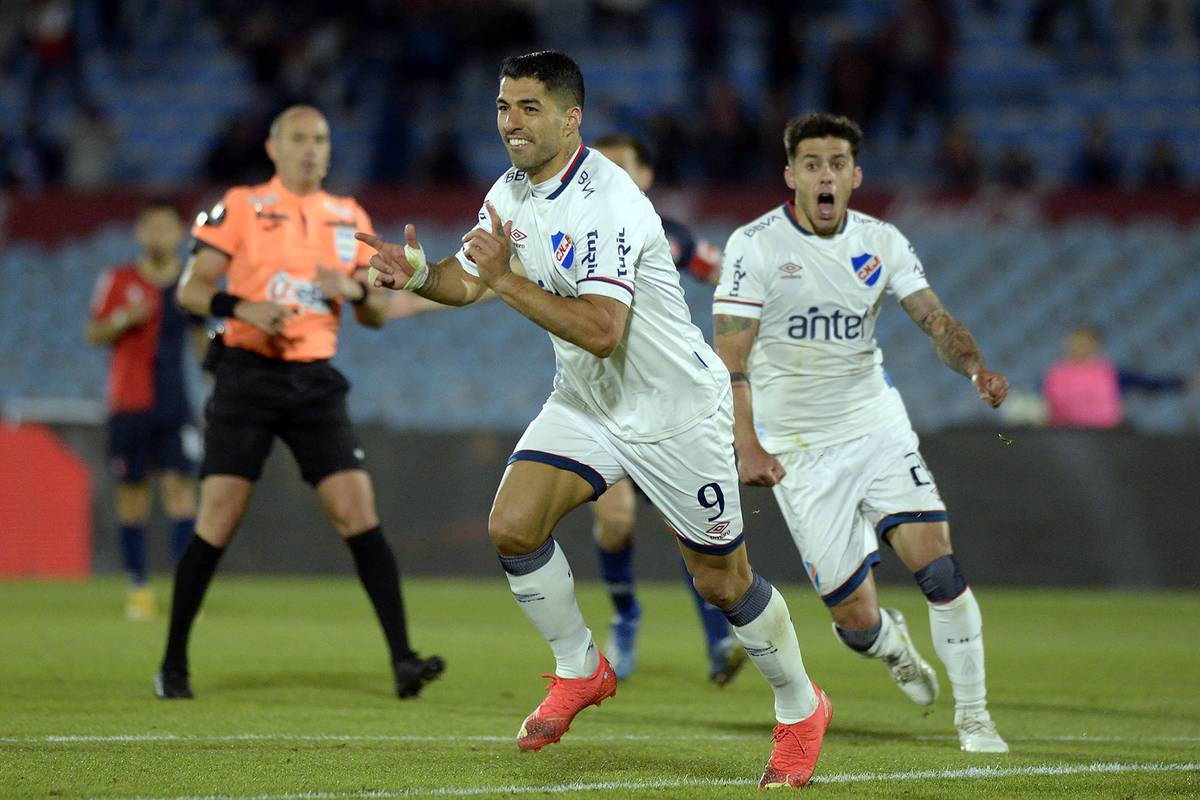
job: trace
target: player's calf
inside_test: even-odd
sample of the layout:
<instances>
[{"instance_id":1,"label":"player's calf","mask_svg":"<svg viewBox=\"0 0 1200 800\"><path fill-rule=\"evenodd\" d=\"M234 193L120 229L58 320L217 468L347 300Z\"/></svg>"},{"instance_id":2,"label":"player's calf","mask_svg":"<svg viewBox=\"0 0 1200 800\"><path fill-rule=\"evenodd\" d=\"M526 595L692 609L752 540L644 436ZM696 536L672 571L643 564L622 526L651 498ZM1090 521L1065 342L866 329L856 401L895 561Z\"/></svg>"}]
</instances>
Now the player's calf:
<instances>
[{"instance_id":1,"label":"player's calf","mask_svg":"<svg viewBox=\"0 0 1200 800\"><path fill-rule=\"evenodd\" d=\"M878 659L886 665L894 682L908 698L918 705L932 705L938 696L938 685L936 673L915 647L908 632L903 615L897 609L880 609L879 620L872 627L865 629L845 629L834 623L833 628L835 635L849 648L867 657Z\"/></svg>"}]
</instances>

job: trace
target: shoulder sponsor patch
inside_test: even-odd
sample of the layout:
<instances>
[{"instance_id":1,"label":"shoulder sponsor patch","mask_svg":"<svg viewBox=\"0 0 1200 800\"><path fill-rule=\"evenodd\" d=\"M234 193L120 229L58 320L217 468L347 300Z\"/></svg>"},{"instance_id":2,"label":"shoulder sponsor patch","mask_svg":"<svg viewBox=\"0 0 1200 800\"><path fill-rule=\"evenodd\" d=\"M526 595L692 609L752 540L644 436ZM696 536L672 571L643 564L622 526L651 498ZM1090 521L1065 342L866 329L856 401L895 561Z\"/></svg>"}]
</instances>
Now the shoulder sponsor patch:
<instances>
[{"instance_id":1,"label":"shoulder sponsor patch","mask_svg":"<svg viewBox=\"0 0 1200 800\"><path fill-rule=\"evenodd\" d=\"M352 264L357 250L357 241L354 236L356 228L346 225L338 225L333 227L334 244L337 257L345 264Z\"/></svg>"}]
</instances>

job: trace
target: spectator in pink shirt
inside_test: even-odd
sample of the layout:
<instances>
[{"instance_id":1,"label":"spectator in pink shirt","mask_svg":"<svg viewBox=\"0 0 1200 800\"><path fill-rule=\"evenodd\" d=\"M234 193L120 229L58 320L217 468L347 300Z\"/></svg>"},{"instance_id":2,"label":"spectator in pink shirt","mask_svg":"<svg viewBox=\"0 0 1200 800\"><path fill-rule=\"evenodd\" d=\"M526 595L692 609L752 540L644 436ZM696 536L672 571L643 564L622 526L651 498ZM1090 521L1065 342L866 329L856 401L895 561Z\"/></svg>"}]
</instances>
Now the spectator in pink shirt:
<instances>
[{"instance_id":1,"label":"spectator in pink shirt","mask_svg":"<svg viewBox=\"0 0 1200 800\"><path fill-rule=\"evenodd\" d=\"M1153 376L1122 369L1101 351L1102 337L1098 328L1084 325L1072 329L1065 342L1063 359L1050 366L1043 377L1043 390L1046 402L1048 426L1099 429L1111 429L1119 426L1123 420L1122 393L1133 388L1149 392L1182 391L1197 383L1196 379L1188 380L1179 376Z\"/></svg>"}]
</instances>

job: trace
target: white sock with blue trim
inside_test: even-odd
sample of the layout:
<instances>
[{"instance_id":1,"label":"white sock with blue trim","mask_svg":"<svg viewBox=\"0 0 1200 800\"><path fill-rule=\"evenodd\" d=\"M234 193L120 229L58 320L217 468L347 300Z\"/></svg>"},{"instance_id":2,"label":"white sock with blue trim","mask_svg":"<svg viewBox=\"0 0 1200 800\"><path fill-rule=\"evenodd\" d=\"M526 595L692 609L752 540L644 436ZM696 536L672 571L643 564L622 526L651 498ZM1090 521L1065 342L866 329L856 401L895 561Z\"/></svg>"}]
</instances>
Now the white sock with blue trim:
<instances>
[{"instance_id":1,"label":"white sock with blue trim","mask_svg":"<svg viewBox=\"0 0 1200 800\"><path fill-rule=\"evenodd\" d=\"M817 710L818 700L804 666L797 638L785 600L771 584L756 574L748 593L725 613L737 637L760 672L774 690L776 718L780 723L791 724L805 720Z\"/></svg>"},{"instance_id":2,"label":"white sock with blue trim","mask_svg":"<svg viewBox=\"0 0 1200 800\"><path fill-rule=\"evenodd\" d=\"M986 687L981 612L971 590L967 588L956 599L941 603L929 602L931 633L936 653L946 668L957 707L983 708L986 703Z\"/></svg>"},{"instance_id":3,"label":"white sock with blue trim","mask_svg":"<svg viewBox=\"0 0 1200 800\"><path fill-rule=\"evenodd\" d=\"M590 677L599 666L599 653L577 603L573 575L565 556L552 537L532 553L520 556L500 556L511 590L522 610L549 644L556 658L555 674L564 678Z\"/></svg>"}]
</instances>

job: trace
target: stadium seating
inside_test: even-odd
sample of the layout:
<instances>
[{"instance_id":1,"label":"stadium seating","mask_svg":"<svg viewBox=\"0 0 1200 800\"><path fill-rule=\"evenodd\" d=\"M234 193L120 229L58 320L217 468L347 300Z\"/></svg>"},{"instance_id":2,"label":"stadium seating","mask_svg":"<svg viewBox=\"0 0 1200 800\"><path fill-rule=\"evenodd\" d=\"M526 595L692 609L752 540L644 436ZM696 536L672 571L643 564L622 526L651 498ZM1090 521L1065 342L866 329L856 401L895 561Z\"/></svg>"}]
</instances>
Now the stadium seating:
<instances>
[{"instance_id":1,"label":"stadium seating","mask_svg":"<svg viewBox=\"0 0 1200 800\"><path fill-rule=\"evenodd\" d=\"M1189 180L1200 178L1200 61L1158 48L1121 58L1115 48L1111 3L1096 3L1100 45L1088 51L1057 40L1046 52L1031 48L1026 39L1031 3L982 3L954 0L958 47L952 69L952 106L974 134L986 161L1012 145L1031 153L1042 178L1052 183L1065 181L1089 120L1098 115L1110 122L1125 181L1136 180L1142 160L1155 140L1164 135L1176 146ZM261 99L253 96L248 61L222 40L214 24L194 9L182 13L188 35L175 34L170 47L145 53L146 43L116 57L97 47L92 4L82 3L79 26L88 89L119 128L118 180L174 185L196 179L226 120L250 112ZM688 112L689 64L685 4L665 3L653 7L648 48L554 30L549 42L572 50L588 77L588 129L594 133L617 129L638 130L653 112ZM461 152L476 179L488 182L505 160L488 113L494 93L495 64L468 63L456 79L454 102L405 120L414 152L422 152L439 129L449 123L460 135ZM904 4L896 0L817 4L802 45L803 65L793 103L797 110L822 106L828 57L834 38L850 31L860 35L878 31ZM331 177L348 185L367 179L384 121L378 110L395 90L394 80L370 59L344 80L353 82L360 97L354 111L332 117L337 150ZM765 22L754 14L732 14L727 29L727 73L754 114L763 101ZM886 108L866 157L873 179L894 185L935 181L937 175L914 159L899 139L894 110ZM19 121L24 100L18 75L0 76L0 117ZM45 101L51 112L47 127L57 137L72 123L66 93L60 89ZM936 129L923 123L916 141L926 156L936 150Z\"/></svg>"},{"instance_id":2,"label":"stadium seating","mask_svg":"<svg viewBox=\"0 0 1200 800\"><path fill-rule=\"evenodd\" d=\"M978 336L991 363L1008 374L1015 390L1036 394L1042 370L1057 357L1064 334L1074 323L1098 323L1105 329L1108 351L1124 366L1154 373L1194 374L1200 361L1200 341L1187 325L1200 301L1200 231L1160 224L1071 223L1055 228L977 227L970 218L936 217L898 221L919 250L936 291ZM536 413L550 386L554 364L546 335L504 305L496 304L431 313L393 322L380 332L346 324L338 362L357 387L351 398L354 417L424 430L519 429ZM129 260L136 246L126 228L113 227L55 248L15 244L0 254L0 370L0 405L15 397L46 397L103 400L105 375L103 353L82 343L81 330L92 286L103 266ZM960 377L941 366L927 340L899 308L888 307L876 331L885 353L885 364L902 391L917 429L928 431L995 420ZM1200 402L1195 395L1168 394L1129 398L1129 419L1136 427L1157 432L1200 429ZM684 282L694 320L711 332L709 289L688 278ZM421 222L423 240L430 252L445 253L457 246L459 230ZM714 241L724 241L730 228L708 225L703 230ZM197 378L193 388L198 400L204 388ZM401 230L385 230L385 234L399 239Z\"/></svg>"}]
</instances>

